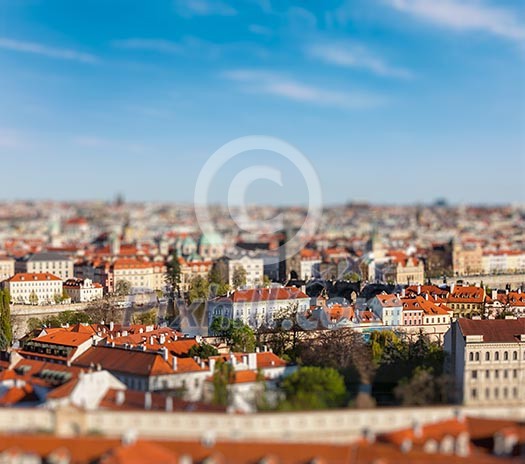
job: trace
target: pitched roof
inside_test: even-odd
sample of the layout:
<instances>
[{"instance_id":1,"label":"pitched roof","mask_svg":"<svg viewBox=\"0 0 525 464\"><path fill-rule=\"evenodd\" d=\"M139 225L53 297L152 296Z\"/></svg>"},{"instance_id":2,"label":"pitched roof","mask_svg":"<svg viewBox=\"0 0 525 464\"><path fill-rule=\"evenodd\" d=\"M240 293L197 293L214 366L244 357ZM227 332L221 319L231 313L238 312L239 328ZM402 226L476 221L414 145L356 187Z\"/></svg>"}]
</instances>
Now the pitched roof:
<instances>
[{"instance_id":1,"label":"pitched roof","mask_svg":"<svg viewBox=\"0 0 525 464\"><path fill-rule=\"evenodd\" d=\"M61 281L60 278L50 273L47 272L43 273L18 273L6 280L9 282L14 282L37 281Z\"/></svg>"},{"instance_id":2,"label":"pitched roof","mask_svg":"<svg viewBox=\"0 0 525 464\"><path fill-rule=\"evenodd\" d=\"M193 358L177 358L177 369L173 371L171 361L165 361L161 353L154 351L146 351L116 347L104 346L93 346L74 361L74 365L88 367L95 365L99 365L104 369L109 371L125 373L142 376L149 376L187 372L199 371L203 369Z\"/></svg>"},{"instance_id":3,"label":"pitched roof","mask_svg":"<svg viewBox=\"0 0 525 464\"><path fill-rule=\"evenodd\" d=\"M93 337L91 332L77 331L69 331L65 330L63 331L54 331L51 333L37 337L32 340L34 342L50 344L64 346L77 347L89 340Z\"/></svg>"},{"instance_id":4,"label":"pitched roof","mask_svg":"<svg viewBox=\"0 0 525 464\"><path fill-rule=\"evenodd\" d=\"M520 340L520 335L525 335L525 319L505 319L483 320L476 320L461 318L457 320L463 336L474 335L482 335L484 343L514 343Z\"/></svg>"},{"instance_id":5,"label":"pitched roof","mask_svg":"<svg viewBox=\"0 0 525 464\"><path fill-rule=\"evenodd\" d=\"M376 297L381 305L381 306L386 307L398 307L402 305L400 298L397 295L393 294L377 294Z\"/></svg>"},{"instance_id":6,"label":"pitched roof","mask_svg":"<svg viewBox=\"0 0 525 464\"><path fill-rule=\"evenodd\" d=\"M232 294L231 299L235 302L246 302L269 301L277 300L300 299L310 298L299 289L295 287L281 287L279 288L265 288L242 290L237 290Z\"/></svg>"}]
</instances>

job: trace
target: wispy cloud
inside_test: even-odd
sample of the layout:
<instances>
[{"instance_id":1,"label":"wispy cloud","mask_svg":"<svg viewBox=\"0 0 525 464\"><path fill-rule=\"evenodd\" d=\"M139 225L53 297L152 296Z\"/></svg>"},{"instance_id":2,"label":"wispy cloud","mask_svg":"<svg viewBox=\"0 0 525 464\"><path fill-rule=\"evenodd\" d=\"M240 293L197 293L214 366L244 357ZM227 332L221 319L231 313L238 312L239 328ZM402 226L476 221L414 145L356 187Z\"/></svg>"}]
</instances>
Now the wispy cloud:
<instances>
[{"instance_id":1,"label":"wispy cloud","mask_svg":"<svg viewBox=\"0 0 525 464\"><path fill-rule=\"evenodd\" d=\"M273 31L270 29L266 27L256 24L250 24L248 28L251 33L261 36L266 36L268 37L273 35Z\"/></svg>"},{"instance_id":2,"label":"wispy cloud","mask_svg":"<svg viewBox=\"0 0 525 464\"><path fill-rule=\"evenodd\" d=\"M113 40L112 45L118 48L134 50L150 51L164 53L172 53L179 54L184 51L184 46L179 43L162 39L129 38L131 39Z\"/></svg>"},{"instance_id":3,"label":"wispy cloud","mask_svg":"<svg viewBox=\"0 0 525 464\"><path fill-rule=\"evenodd\" d=\"M426 21L458 30L478 30L509 39L522 41L525 37L525 24L521 21L516 13L509 9L490 5L486 2L467 0L382 0L395 9Z\"/></svg>"},{"instance_id":4,"label":"wispy cloud","mask_svg":"<svg viewBox=\"0 0 525 464\"><path fill-rule=\"evenodd\" d=\"M237 14L237 10L222 0L175 0L174 3L175 8L178 14L184 17L203 16L232 16Z\"/></svg>"},{"instance_id":5,"label":"wispy cloud","mask_svg":"<svg viewBox=\"0 0 525 464\"><path fill-rule=\"evenodd\" d=\"M233 81L241 83L244 91L266 94L282 97L293 101L313 104L321 106L334 107L346 109L360 109L376 107L384 104L386 100L382 96L360 91L351 92L331 90L307 84L277 73L267 71L255 70L232 70L224 73L223 76Z\"/></svg>"},{"instance_id":6,"label":"wispy cloud","mask_svg":"<svg viewBox=\"0 0 525 464\"><path fill-rule=\"evenodd\" d=\"M400 78L410 78L414 75L408 70L401 68L394 67L388 64L381 58L373 54L363 46L355 44L337 42L339 43L328 43L312 44L306 48L307 55L327 63L342 67L363 69L380 76Z\"/></svg>"},{"instance_id":7,"label":"wispy cloud","mask_svg":"<svg viewBox=\"0 0 525 464\"><path fill-rule=\"evenodd\" d=\"M262 58L267 56L267 50L256 44L248 42L220 43L214 43L190 36L186 36L179 41L174 41L162 39L131 38L127 39L115 40L111 42L112 46L122 49L142 51L178 55L183 55L190 58L194 58L217 59L229 54L238 56L242 54L246 54L251 57L256 56Z\"/></svg>"},{"instance_id":8,"label":"wispy cloud","mask_svg":"<svg viewBox=\"0 0 525 464\"><path fill-rule=\"evenodd\" d=\"M17 52L34 54L56 59L69 60L92 64L97 62L98 58L92 54L80 52L72 49L64 48L59 48L53 47L39 43L23 41L0 37L0 49L2 49Z\"/></svg>"}]
</instances>

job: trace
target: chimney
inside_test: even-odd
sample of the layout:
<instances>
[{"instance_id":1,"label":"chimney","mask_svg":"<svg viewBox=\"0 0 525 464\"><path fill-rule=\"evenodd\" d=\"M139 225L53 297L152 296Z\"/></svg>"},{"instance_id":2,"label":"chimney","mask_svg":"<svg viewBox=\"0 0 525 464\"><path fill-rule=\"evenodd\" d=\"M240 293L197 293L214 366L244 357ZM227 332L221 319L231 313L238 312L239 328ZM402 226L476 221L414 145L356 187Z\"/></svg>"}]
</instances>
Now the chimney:
<instances>
[{"instance_id":1,"label":"chimney","mask_svg":"<svg viewBox=\"0 0 525 464\"><path fill-rule=\"evenodd\" d=\"M498 295L498 294L497 290L492 290L491 294L491 298L494 300L496 300Z\"/></svg>"},{"instance_id":2,"label":"chimney","mask_svg":"<svg viewBox=\"0 0 525 464\"><path fill-rule=\"evenodd\" d=\"M172 369L175 371L179 370L178 369L178 358L175 356L173 356L172 359Z\"/></svg>"},{"instance_id":3,"label":"chimney","mask_svg":"<svg viewBox=\"0 0 525 464\"><path fill-rule=\"evenodd\" d=\"M168 361L168 349L167 347L163 347L162 346L161 351L163 355L163 359L166 361Z\"/></svg>"},{"instance_id":4,"label":"chimney","mask_svg":"<svg viewBox=\"0 0 525 464\"><path fill-rule=\"evenodd\" d=\"M371 444L375 443L376 439L375 433L370 429L368 428L364 428L366 429L363 429L362 433L364 440L370 444Z\"/></svg>"},{"instance_id":5,"label":"chimney","mask_svg":"<svg viewBox=\"0 0 525 464\"><path fill-rule=\"evenodd\" d=\"M421 293L421 285L418 285L417 288L417 294L420 295Z\"/></svg>"},{"instance_id":6,"label":"chimney","mask_svg":"<svg viewBox=\"0 0 525 464\"><path fill-rule=\"evenodd\" d=\"M455 289L455 285L453 282L450 286L450 294L453 294Z\"/></svg>"},{"instance_id":7,"label":"chimney","mask_svg":"<svg viewBox=\"0 0 525 464\"><path fill-rule=\"evenodd\" d=\"M257 368L257 353L255 352L253 353L248 353L247 357L248 359L248 368L251 370L256 370Z\"/></svg>"},{"instance_id":8,"label":"chimney","mask_svg":"<svg viewBox=\"0 0 525 464\"><path fill-rule=\"evenodd\" d=\"M149 339L149 344L152 345L153 345L154 341L154 336L150 336Z\"/></svg>"},{"instance_id":9,"label":"chimney","mask_svg":"<svg viewBox=\"0 0 525 464\"><path fill-rule=\"evenodd\" d=\"M97 371L101 371L102 369L102 367L100 363L97 363L96 368Z\"/></svg>"},{"instance_id":10,"label":"chimney","mask_svg":"<svg viewBox=\"0 0 525 464\"><path fill-rule=\"evenodd\" d=\"M164 333L163 333L161 334L160 334L159 338L159 342L161 345L165 345L164 344L166 340L166 337Z\"/></svg>"},{"instance_id":11,"label":"chimney","mask_svg":"<svg viewBox=\"0 0 525 464\"><path fill-rule=\"evenodd\" d=\"M429 298L429 294L427 292L425 295L425 298L428 302Z\"/></svg>"},{"instance_id":12,"label":"chimney","mask_svg":"<svg viewBox=\"0 0 525 464\"><path fill-rule=\"evenodd\" d=\"M152 399L151 392L145 392L144 399L144 407L146 410L150 410L152 405Z\"/></svg>"},{"instance_id":13,"label":"chimney","mask_svg":"<svg viewBox=\"0 0 525 464\"><path fill-rule=\"evenodd\" d=\"M109 326L109 330L112 331L114 330L114 322L112 321L110 321Z\"/></svg>"},{"instance_id":14,"label":"chimney","mask_svg":"<svg viewBox=\"0 0 525 464\"><path fill-rule=\"evenodd\" d=\"M171 396L167 396L166 399L165 405L165 409L168 413L169 412L173 411L173 399Z\"/></svg>"},{"instance_id":15,"label":"chimney","mask_svg":"<svg viewBox=\"0 0 525 464\"><path fill-rule=\"evenodd\" d=\"M122 405L125 401L125 391L123 390L118 390L116 394L116 404L118 405Z\"/></svg>"},{"instance_id":16,"label":"chimney","mask_svg":"<svg viewBox=\"0 0 525 464\"><path fill-rule=\"evenodd\" d=\"M418 438L421 438L423 434L423 431L422 426L420 422L416 420L417 421L414 421L412 428L414 436Z\"/></svg>"},{"instance_id":17,"label":"chimney","mask_svg":"<svg viewBox=\"0 0 525 464\"><path fill-rule=\"evenodd\" d=\"M401 297L405 297L406 295L406 290L404 287L401 292Z\"/></svg>"},{"instance_id":18,"label":"chimney","mask_svg":"<svg viewBox=\"0 0 525 464\"><path fill-rule=\"evenodd\" d=\"M215 369L216 361L215 359L209 359L209 365L210 373L213 374Z\"/></svg>"}]
</instances>

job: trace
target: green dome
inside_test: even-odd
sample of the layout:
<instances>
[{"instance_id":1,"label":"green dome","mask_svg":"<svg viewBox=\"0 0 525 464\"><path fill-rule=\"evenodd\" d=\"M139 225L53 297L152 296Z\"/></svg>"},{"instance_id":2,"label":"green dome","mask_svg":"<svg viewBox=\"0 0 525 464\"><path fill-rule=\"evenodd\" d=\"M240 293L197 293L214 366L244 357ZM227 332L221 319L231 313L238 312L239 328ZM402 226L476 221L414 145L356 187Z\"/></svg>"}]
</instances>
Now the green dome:
<instances>
[{"instance_id":1,"label":"green dome","mask_svg":"<svg viewBox=\"0 0 525 464\"><path fill-rule=\"evenodd\" d=\"M212 232L205 234L201 235L200 239L199 240L199 246L219 246L223 244L223 240L219 233L213 232Z\"/></svg>"}]
</instances>

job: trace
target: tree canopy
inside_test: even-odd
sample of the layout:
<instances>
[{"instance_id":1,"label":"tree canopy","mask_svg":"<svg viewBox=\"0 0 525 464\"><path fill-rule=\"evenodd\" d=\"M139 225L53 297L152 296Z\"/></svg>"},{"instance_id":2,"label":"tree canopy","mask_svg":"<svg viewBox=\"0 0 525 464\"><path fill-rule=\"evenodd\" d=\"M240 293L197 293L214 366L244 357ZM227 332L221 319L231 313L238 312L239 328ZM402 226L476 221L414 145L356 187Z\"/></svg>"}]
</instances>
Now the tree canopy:
<instances>
[{"instance_id":1,"label":"tree canopy","mask_svg":"<svg viewBox=\"0 0 525 464\"><path fill-rule=\"evenodd\" d=\"M305 410L320 409L340 407L345 404L346 396L346 390L344 380L341 374L332 368L314 367L302 367L283 380L281 385L285 398L278 407L282 410Z\"/></svg>"}]
</instances>

